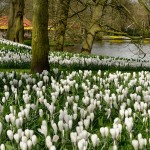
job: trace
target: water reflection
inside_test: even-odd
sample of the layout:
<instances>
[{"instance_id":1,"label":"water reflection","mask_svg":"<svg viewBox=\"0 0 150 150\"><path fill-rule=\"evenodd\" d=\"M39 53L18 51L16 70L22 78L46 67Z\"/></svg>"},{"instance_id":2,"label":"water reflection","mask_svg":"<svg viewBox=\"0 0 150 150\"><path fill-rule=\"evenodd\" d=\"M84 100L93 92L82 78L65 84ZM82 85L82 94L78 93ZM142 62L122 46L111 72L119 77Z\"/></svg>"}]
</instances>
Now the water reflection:
<instances>
[{"instance_id":1,"label":"water reflection","mask_svg":"<svg viewBox=\"0 0 150 150\"><path fill-rule=\"evenodd\" d=\"M116 42L118 43L110 42L95 42L92 49L92 54L94 54L106 56L120 57L129 58L143 58L144 56L144 59L150 59L150 44L138 45L140 49L144 51L145 54L146 52L146 54L145 58L144 55L141 50L140 52L136 45L131 43L125 42L121 43L120 41L120 43Z\"/></svg>"},{"instance_id":2,"label":"water reflection","mask_svg":"<svg viewBox=\"0 0 150 150\"><path fill-rule=\"evenodd\" d=\"M146 54L145 58L144 56L145 55L141 53L135 45L131 43L127 40L126 42L122 40L119 40L115 41L106 41L94 42L93 47L91 53L93 54L105 56L119 57L128 58L136 58L150 60L150 43L144 44L145 45L140 45L140 47ZM77 44L74 46L65 47L65 51L76 52L74 53L79 53L81 49L81 44Z\"/></svg>"}]
</instances>

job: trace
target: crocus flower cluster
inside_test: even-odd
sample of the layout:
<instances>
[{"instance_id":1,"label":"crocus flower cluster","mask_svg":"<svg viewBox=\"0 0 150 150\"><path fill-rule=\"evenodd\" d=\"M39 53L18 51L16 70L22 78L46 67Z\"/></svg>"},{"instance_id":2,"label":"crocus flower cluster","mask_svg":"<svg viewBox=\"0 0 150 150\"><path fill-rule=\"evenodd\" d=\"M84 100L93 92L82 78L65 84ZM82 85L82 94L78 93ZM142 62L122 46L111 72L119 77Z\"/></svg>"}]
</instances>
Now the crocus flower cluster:
<instances>
[{"instance_id":1,"label":"crocus flower cluster","mask_svg":"<svg viewBox=\"0 0 150 150\"><path fill-rule=\"evenodd\" d=\"M93 55L89 56L78 54L51 52L49 55L49 61L52 67L51 73L45 70L40 74L38 73L34 75L27 73L19 73L14 71L10 72L0 72L0 150L11 149L19 149L23 150L40 149L47 149L51 150L62 149L78 150L95 149L114 149L112 150L123 149L125 145L127 149L148 149L150 145L150 138L149 134L150 124L150 72L146 71L134 72L123 72L119 71L113 72L97 70L99 71L95 71L90 70L90 68L113 67L132 68L144 67L147 68L150 66L150 62L139 60L114 58L97 56ZM1 43L10 44L21 48L22 47L30 50L26 51L18 51L18 49L6 50L4 47L0 52L0 64L14 65L21 64L29 64L31 60L31 53L31 48L1 39L0 40ZM70 70L66 71L56 68L59 66L68 68L88 68L88 70L80 70L76 71Z\"/></svg>"},{"instance_id":2,"label":"crocus flower cluster","mask_svg":"<svg viewBox=\"0 0 150 150\"><path fill-rule=\"evenodd\" d=\"M81 150L92 149L107 149L111 148L114 150L123 149L122 142L130 149L145 149L149 147L150 143L149 129L150 105L150 72L146 71L137 72L130 73L118 71L111 73L99 70L97 71L86 70L72 71L64 71L54 68L51 73L45 70L40 74L38 73L34 75L23 73L19 73L14 71L10 72L0 72L0 123L0 147L2 150L12 148L26 150L44 148L52 150L64 148L65 149L77 149Z\"/></svg>"},{"instance_id":3,"label":"crocus flower cluster","mask_svg":"<svg viewBox=\"0 0 150 150\"><path fill-rule=\"evenodd\" d=\"M49 63L55 68L61 65L61 67L69 68L73 68L86 69L86 68L91 69L116 68L116 70L119 66L119 68L128 70L129 69L135 69L137 70L142 68L143 69L149 69L150 63L150 61L146 60L139 59L135 59L129 58L131 59L122 58L118 58L99 56L93 55L85 56L87 55L77 54L66 53L56 52L50 52L49 55ZM31 61L31 47L13 42L4 39L0 39L0 43L4 43L8 45L16 46L17 47L12 47L12 49L7 50L6 48L2 48L0 51L0 63L1 67L6 68L6 67L9 68L25 67L25 66L29 68Z\"/></svg>"},{"instance_id":4,"label":"crocus flower cluster","mask_svg":"<svg viewBox=\"0 0 150 150\"><path fill-rule=\"evenodd\" d=\"M0 38L0 44L4 44L18 47L22 48L31 49L31 47L26 45L15 42L9 40L3 39L5 38Z\"/></svg>"}]
</instances>

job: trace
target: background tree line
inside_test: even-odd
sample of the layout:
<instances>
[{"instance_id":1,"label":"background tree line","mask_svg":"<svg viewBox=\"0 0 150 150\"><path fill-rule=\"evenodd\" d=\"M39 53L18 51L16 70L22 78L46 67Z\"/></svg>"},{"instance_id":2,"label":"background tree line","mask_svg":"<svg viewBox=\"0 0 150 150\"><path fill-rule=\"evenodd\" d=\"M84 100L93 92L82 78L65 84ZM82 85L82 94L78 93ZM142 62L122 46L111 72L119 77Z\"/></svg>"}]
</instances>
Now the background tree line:
<instances>
[{"instance_id":1,"label":"background tree line","mask_svg":"<svg viewBox=\"0 0 150 150\"><path fill-rule=\"evenodd\" d=\"M86 53L90 53L92 48L93 42L96 37L101 37L101 35L117 35L136 36L149 37L150 29L149 31L150 21L150 0L140 0L136 1L130 0L31 0L1 0L0 14L5 14L9 12L9 22L8 26L7 39L18 42L23 42L23 15L32 20L33 27L32 46L32 52L33 56L32 61L32 67L34 72L40 72L44 69L48 69L48 62L49 40L55 41L55 51L63 51L64 43L66 38L73 41L77 40L82 43L82 47L81 52ZM50 19L51 25L55 30L51 33L49 38L48 33L47 27ZM35 67L43 60L45 60L41 66ZM70 24L73 26L77 26L77 28L72 28L69 26ZM78 32L79 28L85 32Z\"/></svg>"}]
</instances>

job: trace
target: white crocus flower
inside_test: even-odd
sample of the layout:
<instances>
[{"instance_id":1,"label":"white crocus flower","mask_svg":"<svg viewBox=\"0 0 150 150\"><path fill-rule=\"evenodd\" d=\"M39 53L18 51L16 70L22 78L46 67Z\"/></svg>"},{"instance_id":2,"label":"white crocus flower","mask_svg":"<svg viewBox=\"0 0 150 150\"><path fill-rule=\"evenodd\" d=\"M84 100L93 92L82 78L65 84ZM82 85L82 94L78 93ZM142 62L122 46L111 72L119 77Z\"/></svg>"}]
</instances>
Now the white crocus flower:
<instances>
[{"instance_id":1,"label":"white crocus flower","mask_svg":"<svg viewBox=\"0 0 150 150\"><path fill-rule=\"evenodd\" d=\"M6 85L4 85L4 89L5 91L9 91L9 87Z\"/></svg>"},{"instance_id":2,"label":"white crocus flower","mask_svg":"<svg viewBox=\"0 0 150 150\"><path fill-rule=\"evenodd\" d=\"M30 85L26 85L27 90L29 93L30 89Z\"/></svg>"},{"instance_id":3,"label":"white crocus flower","mask_svg":"<svg viewBox=\"0 0 150 150\"><path fill-rule=\"evenodd\" d=\"M76 120L77 118L77 114L75 114L77 113L73 114L73 120Z\"/></svg>"},{"instance_id":4,"label":"white crocus flower","mask_svg":"<svg viewBox=\"0 0 150 150\"><path fill-rule=\"evenodd\" d=\"M2 102L5 103L6 102L6 98L4 97L2 97Z\"/></svg>"},{"instance_id":5,"label":"white crocus flower","mask_svg":"<svg viewBox=\"0 0 150 150\"><path fill-rule=\"evenodd\" d=\"M144 143L145 147L147 144L147 140L148 139L144 138Z\"/></svg>"},{"instance_id":6,"label":"white crocus flower","mask_svg":"<svg viewBox=\"0 0 150 150\"><path fill-rule=\"evenodd\" d=\"M15 133L14 136L14 138L17 144L19 143L20 138L18 133Z\"/></svg>"},{"instance_id":7,"label":"white crocus flower","mask_svg":"<svg viewBox=\"0 0 150 150\"><path fill-rule=\"evenodd\" d=\"M142 134L140 132L138 135L138 140L139 142L142 138Z\"/></svg>"},{"instance_id":8,"label":"white crocus flower","mask_svg":"<svg viewBox=\"0 0 150 150\"><path fill-rule=\"evenodd\" d=\"M22 85L22 80L19 80L18 86L21 87Z\"/></svg>"},{"instance_id":9,"label":"white crocus flower","mask_svg":"<svg viewBox=\"0 0 150 150\"><path fill-rule=\"evenodd\" d=\"M35 146L37 143L37 139L36 135L33 135L31 138L33 146Z\"/></svg>"},{"instance_id":10,"label":"white crocus flower","mask_svg":"<svg viewBox=\"0 0 150 150\"><path fill-rule=\"evenodd\" d=\"M11 113L10 120L12 124L15 124L16 117L12 114Z\"/></svg>"},{"instance_id":11,"label":"white crocus flower","mask_svg":"<svg viewBox=\"0 0 150 150\"><path fill-rule=\"evenodd\" d=\"M27 144L23 142L20 142L20 146L21 150L27 150Z\"/></svg>"},{"instance_id":12,"label":"white crocus flower","mask_svg":"<svg viewBox=\"0 0 150 150\"><path fill-rule=\"evenodd\" d=\"M1 144L0 147L1 150L5 150L5 145L3 144Z\"/></svg>"},{"instance_id":13,"label":"white crocus flower","mask_svg":"<svg viewBox=\"0 0 150 150\"><path fill-rule=\"evenodd\" d=\"M32 141L29 139L27 142L27 146L29 150L33 149L32 148Z\"/></svg>"},{"instance_id":14,"label":"white crocus flower","mask_svg":"<svg viewBox=\"0 0 150 150\"><path fill-rule=\"evenodd\" d=\"M109 134L109 130L108 127L103 128L105 129L105 135L107 138Z\"/></svg>"},{"instance_id":15,"label":"white crocus flower","mask_svg":"<svg viewBox=\"0 0 150 150\"><path fill-rule=\"evenodd\" d=\"M132 109L130 108L128 108L128 113L130 117L132 113Z\"/></svg>"},{"instance_id":16,"label":"white crocus flower","mask_svg":"<svg viewBox=\"0 0 150 150\"><path fill-rule=\"evenodd\" d=\"M26 135L22 136L21 140L23 141L21 142L27 143L27 139L28 140L26 136L24 136Z\"/></svg>"},{"instance_id":17,"label":"white crocus flower","mask_svg":"<svg viewBox=\"0 0 150 150\"><path fill-rule=\"evenodd\" d=\"M43 85L43 81L39 81L37 84L39 88L42 88Z\"/></svg>"},{"instance_id":18,"label":"white crocus flower","mask_svg":"<svg viewBox=\"0 0 150 150\"><path fill-rule=\"evenodd\" d=\"M87 146L87 141L84 140L86 139L81 139L80 141L79 139L78 146L79 150L86 150Z\"/></svg>"},{"instance_id":19,"label":"white crocus flower","mask_svg":"<svg viewBox=\"0 0 150 150\"><path fill-rule=\"evenodd\" d=\"M45 140L46 144L46 145L50 150L50 148L52 145L51 137L49 136L47 136Z\"/></svg>"},{"instance_id":20,"label":"white crocus flower","mask_svg":"<svg viewBox=\"0 0 150 150\"><path fill-rule=\"evenodd\" d=\"M65 131L68 131L69 128L68 123L64 123L64 126L63 124Z\"/></svg>"},{"instance_id":21,"label":"white crocus flower","mask_svg":"<svg viewBox=\"0 0 150 150\"><path fill-rule=\"evenodd\" d=\"M50 148L50 150L56 150L56 148L53 144Z\"/></svg>"},{"instance_id":22,"label":"white crocus flower","mask_svg":"<svg viewBox=\"0 0 150 150\"><path fill-rule=\"evenodd\" d=\"M138 140L134 140L136 139L132 140L132 144L134 148L134 150L138 150L138 146L139 146Z\"/></svg>"},{"instance_id":23,"label":"white crocus flower","mask_svg":"<svg viewBox=\"0 0 150 150\"><path fill-rule=\"evenodd\" d=\"M30 130L30 139L31 139L34 133L34 131L32 130Z\"/></svg>"},{"instance_id":24,"label":"white crocus flower","mask_svg":"<svg viewBox=\"0 0 150 150\"><path fill-rule=\"evenodd\" d=\"M62 120L61 119L58 123L58 127L60 131L63 131L63 126L64 124Z\"/></svg>"},{"instance_id":25,"label":"white crocus flower","mask_svg":"<svg viewBox=\"0 0 150 150\"><path fill-rule=\"evenodd\" d=\"M52 141L56 143L59 139L59 136L58 135L54 135Z\"/></svg>"},{"instance_id":26,"label":"white crocus flower","mask_svg":"<svg viewBox=\"0 0 150 150\"><path fill-rule=\"evenodd\" d=\"M118 150L118 148L116 144L113 146L113 150Z\"/></svg>"},{"instance_id":27,"label":"white crocus flower","mask_svg":"<svg viewBox=\"0 0 150 150\"><path fill-rule=\"evenodd\" d=\"M119 129L117 128L113 129L115 128L111 128L110 131L110 133L112 137L114 140L118 139L119 135Z\"/></svg>"},{"instance_id":28,"label":"white crocus flower","mask_svg":"<svg viewBox=\"0 0 150 150\"><path fill-rule=\"evenodd\" d=\"M129 99L127 99L127 105L130 106L131 100Z\"/></svg>"},{"instance_id":29,"label":"white crocus flower","mask_svg":"<svg viewBox=\"0 0 150 150\"><path fill-rule=\"evenodd\" d=\"M57 130L58 130L56 123L51 123L51 125L53 129L55 134L57 134Z\"/></svg>"},{"instance_id":30,"label":"white crocus flower","mask_svg":"<svg viewBox=\"0 0 150 150\"><path fill-rule=\"evenodd\" d=\"M75 144L73 145L76 145L77 139L77 132L71 132L70 134L71 142Z\"/></svg>"},{"instance_id":31,"label":"white crocus flower","mask_svg":"<svg viewBox=\"0 0 150 150\"><path fill-rule=\"evenodd\" d=\"M55 74L58 74L58 70L59 72L58 68L54 68L53 71Z\"/></svg>"},{"instance_id":32,"label":"white crocus flower","mask_svg":"<svg viewBox=\"0 0 150 150\"><path fill-rule=\"evenodd\" d=\"M125 118L125 122L127 131L130 133L133 127L133 118Z\"/></svg>"},{"instance_id":33,"label":"white crocus flower","mask_svg":"<svg viewBox=\"0 0 150 150\"><path fill-rule=\"evenodd\" d=\"M118 124L117 127L119 129L120 135L122 132L122 125L120 124Z\"/></svg>"},{"instance_id":34,"label":"white crocus flower","mask_svg":"<svg viewBox=\"0 0 150 150\"><path fill-rule=\"evenodd\" d=\"M39 132L43 134L44 134L45 138L47 136L48 128L47 129L47 124L46 120L43 120L42 123L41 128L38 129Z\"/></svg>"},{"instance_id":35,"label":"white crocus flower","mask_svg":"<svg viewBox=\"0 0 150 150\"><path fill-rule=\"evenodd\" d=\"M15 120L15 122L17 128L21 127L23 122L21 121L24 119L21 119L22 117L18 118Z\"/></svg>"},{"instance_id":36,"label":"white crocus flower","mask_svg":"<svg viewBox=\"0 0 150 150\"><path fill-rule=\"evenodd\" d=\"M71 129L73 124L73 121L71 120L69 120L68 125L69 125L69 129Z\"/></svg>"},{"instance_id":37,"label":"white crocus flower","mask_svg":"<svg viewBox=\"0 0 150 150\"><path fill-rule=\"evenodd\" d=\"M53 115L53 113L55 109L55 107L53 103L50 104L52 105L47 105L48 110L49 110L51 115Z\"/></svg>"},{"instance_id":38,"label":"white crocus flower","mask_svg":"<svg viewBox=\"0 0 150 150\"><path fill-rule=\"evenodd\" d=\"M9 92L5 92L5 97L7 101L10 95L10 93Z\"/></svg>"},{"instance_id":39,"label":"white crocus flower","mask_svg":"<svg viewBox=\"0 0 150 150\"><path fill-rule=\"evenodd\" d=\"M36 104L31 104L31 106L29 106L33 109L32 110L36 111L34 110L38 107L37 106Z\"/></svg>"},{"instance_id":40,"label":"white crocus flower","mask_svg":"<svg viewBox=\"0 0 150 150\"><path fill-rule=\"evenodd\" d=\"M85 130L84 130L79 134L81 137L81 139L85 139L87 141L90 134Z\"/></svg>"},{"instance_id":41,"label":"white crocus flower","mask_svg":"<svg viewBox=\"0 0 150 150\"><path fill-rule=\"evenodd\" d=\"M94 119L94 113L90 113L90 119L92 123Z\"/></svg>"},{"instance_id":42,"label":"white crocus flower","mask_svg":"<svg viewBox=\"0 0 150 150\"><path fill-rule=\"evenodd\" d=\"M13 131L11 130L7 130L7 135L8 137L12 142L13 138Z\"/></svg>"},{"instance_id":43,"label":"white crocus flower","mask_svg":"<svg viewBox=\"0 0 150 150\"><path fill-rule=\"evenodd\" d=\"M139 148L142 149L143 149L143 148L145 144L145 140L142 138L138 141L139 143Z\"/></svg>"},{"instance_id":44,"label":"white crocus flower","mask_svg":"<svg viewBox=\"0 0 150 150\"><path fill-rule=\"evenodd\" d=\"M80 134L83 130L83 126L77 126L76 129L77 133Z\"/></svg>"},{"instance_id":45,"label":"white crocus flower","mask_svg":"<svg viewBox=\"0 0 150 150\"><path fill-rule=\"evenodd\" d=\"M43 115L43 110L41 109L39 109L39 115L42 119Z\"/></svg>"},{"instance_id":46,"label":"white crocus flower","mask_svg":"<svg viewBox=\"0 0 150 150\"><path fill-rule=\"evenodd\" d=\"M9 108L11 113L13 114L14 110L13 106L10 106Z\"/></svg>"},{"instance_id":47,"label":"white crocus flower","mask_svg":"<svg viewBox=\"0 0 150 150\"><path fill-rule=\"evenodd\" d=\"M22 137L23 133L22 129L20 129L22 128L18 129L17 133L18 133L20 139Z\"/></svg>"},{"instance_id":48,"label":"white crocus flower","mask_svg":"<svg viewBox=\"0 0 150 150\"><path fill-rule=\"evenodd\" d=\"M129 114L128 110L125 110L125 117L128 117L129 115Z\"/></svg>"},{"instance_id":49,"label":"white crocus flower","mask_svg":"<svg viewBox=\"0 0 150 150\"><path fill-rule=\"evenodd\" d=\"M31 130L27 129L25 131L25 135L29 140L30 136L30 131Z\"/></svg>"},{"instance_id":50,"label":"white crocus flower","mask_svg":"<svg viewBox=\"0 0 150 150\"><path fill-rule=\"evenodd\" d=\"M88 129L90 124L90 119L84 119L84 125L86 129Z\"/></svg>"},{"instance_id":51,"label":"white crocus flower","mask_svg":"<svg viewBox=\"0 0 150 150\"><path fill-rule=\"evenodd\" d=\"M75 98L76 102L80 101L79 100L79 95L76 95Z\"/></svg>"},{"instance_id":52,"label":"white crocus flower","mask_svg":"<svg viewBox=\"0 0 150 150\"><path fill-rule=\"evenodd\" d=\"M73 108L74 113L77 113L77 108L78 110L77 103L74 103Z\"/></svg>"},{"instance_id":53,"label":"white crocus flower","mask_svg":"<svg viewBox=\"0 0 150 150\"><path fill-rule=\"evenodd\" d=\"M101 136L104 137L105 135L105 129L106 128L102 127L100 129Z\"/></svg>"},{"instance_id":54,"label":"white crocus flower","mask_svg":"<svg viewBox=\"0 0 150 150\"><path fill-rule=\"evenodd\" d=\"M46 83L50 82L49 81L49 77L47 76L43 76L43 81Z\"/></svg>"},{"instance_id":55,"label":"white crocus flower","mask_svg":"<svg viewBox=\"0 0 150 150\"><path fill-rule=\"evenodd\" d=\"M97 135L98 134L93 134L91 137L91 139L93 146L94 147L98 146L100 141Z\"/></svg>"},{"instance_id":56,"label":"white crocus flower","mask_svg":"<svg viewBox=\"0 0 150 150\"><path fill-rule=\"evenodd\" d=\"M110 131L110 133L113 139L117 138L116 137L116 134L115 129L111 128Z\"/></svg>"},{"instance_id":57,"label":"white crocus flower","mask_svg":"<svg viewBox=\"0 0 150 150\"><path fill-rule=\"evenodd\" d=\"M42 90L44 94L46 90L46 86L42 86Z\"/></svg>"},{"instance_id":58,"label":"white crocus flower","mask_svg":"<svg viewBox=\"0 0 150 150\"><path fill-rule=\"evenodd\" d=\"M28 120L29 117L30 109L29 108L25 108L24 111L25 115Z\"/></svg>"}]
</instances>

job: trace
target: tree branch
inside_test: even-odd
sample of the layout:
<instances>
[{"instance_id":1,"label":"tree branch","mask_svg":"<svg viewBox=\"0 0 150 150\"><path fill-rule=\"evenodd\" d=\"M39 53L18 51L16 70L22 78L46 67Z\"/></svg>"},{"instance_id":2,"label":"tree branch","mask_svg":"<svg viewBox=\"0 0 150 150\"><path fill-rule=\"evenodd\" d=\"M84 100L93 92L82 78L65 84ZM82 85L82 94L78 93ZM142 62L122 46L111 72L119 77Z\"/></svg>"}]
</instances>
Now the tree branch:
<instances>
[{"instance_id":1,"label":"tree branch","mask_svg":"<svg viewBox=\"0 0 150 150\"><path fill-rule=\"evenodd\" d=\"M74 11L71 7L70 9L75 13L70 16L68 16L68 18L72 18L73 17L86 10L87 8L87 4L84 8L76 12L77 11Z\"/></svg>"}]
</instances>

